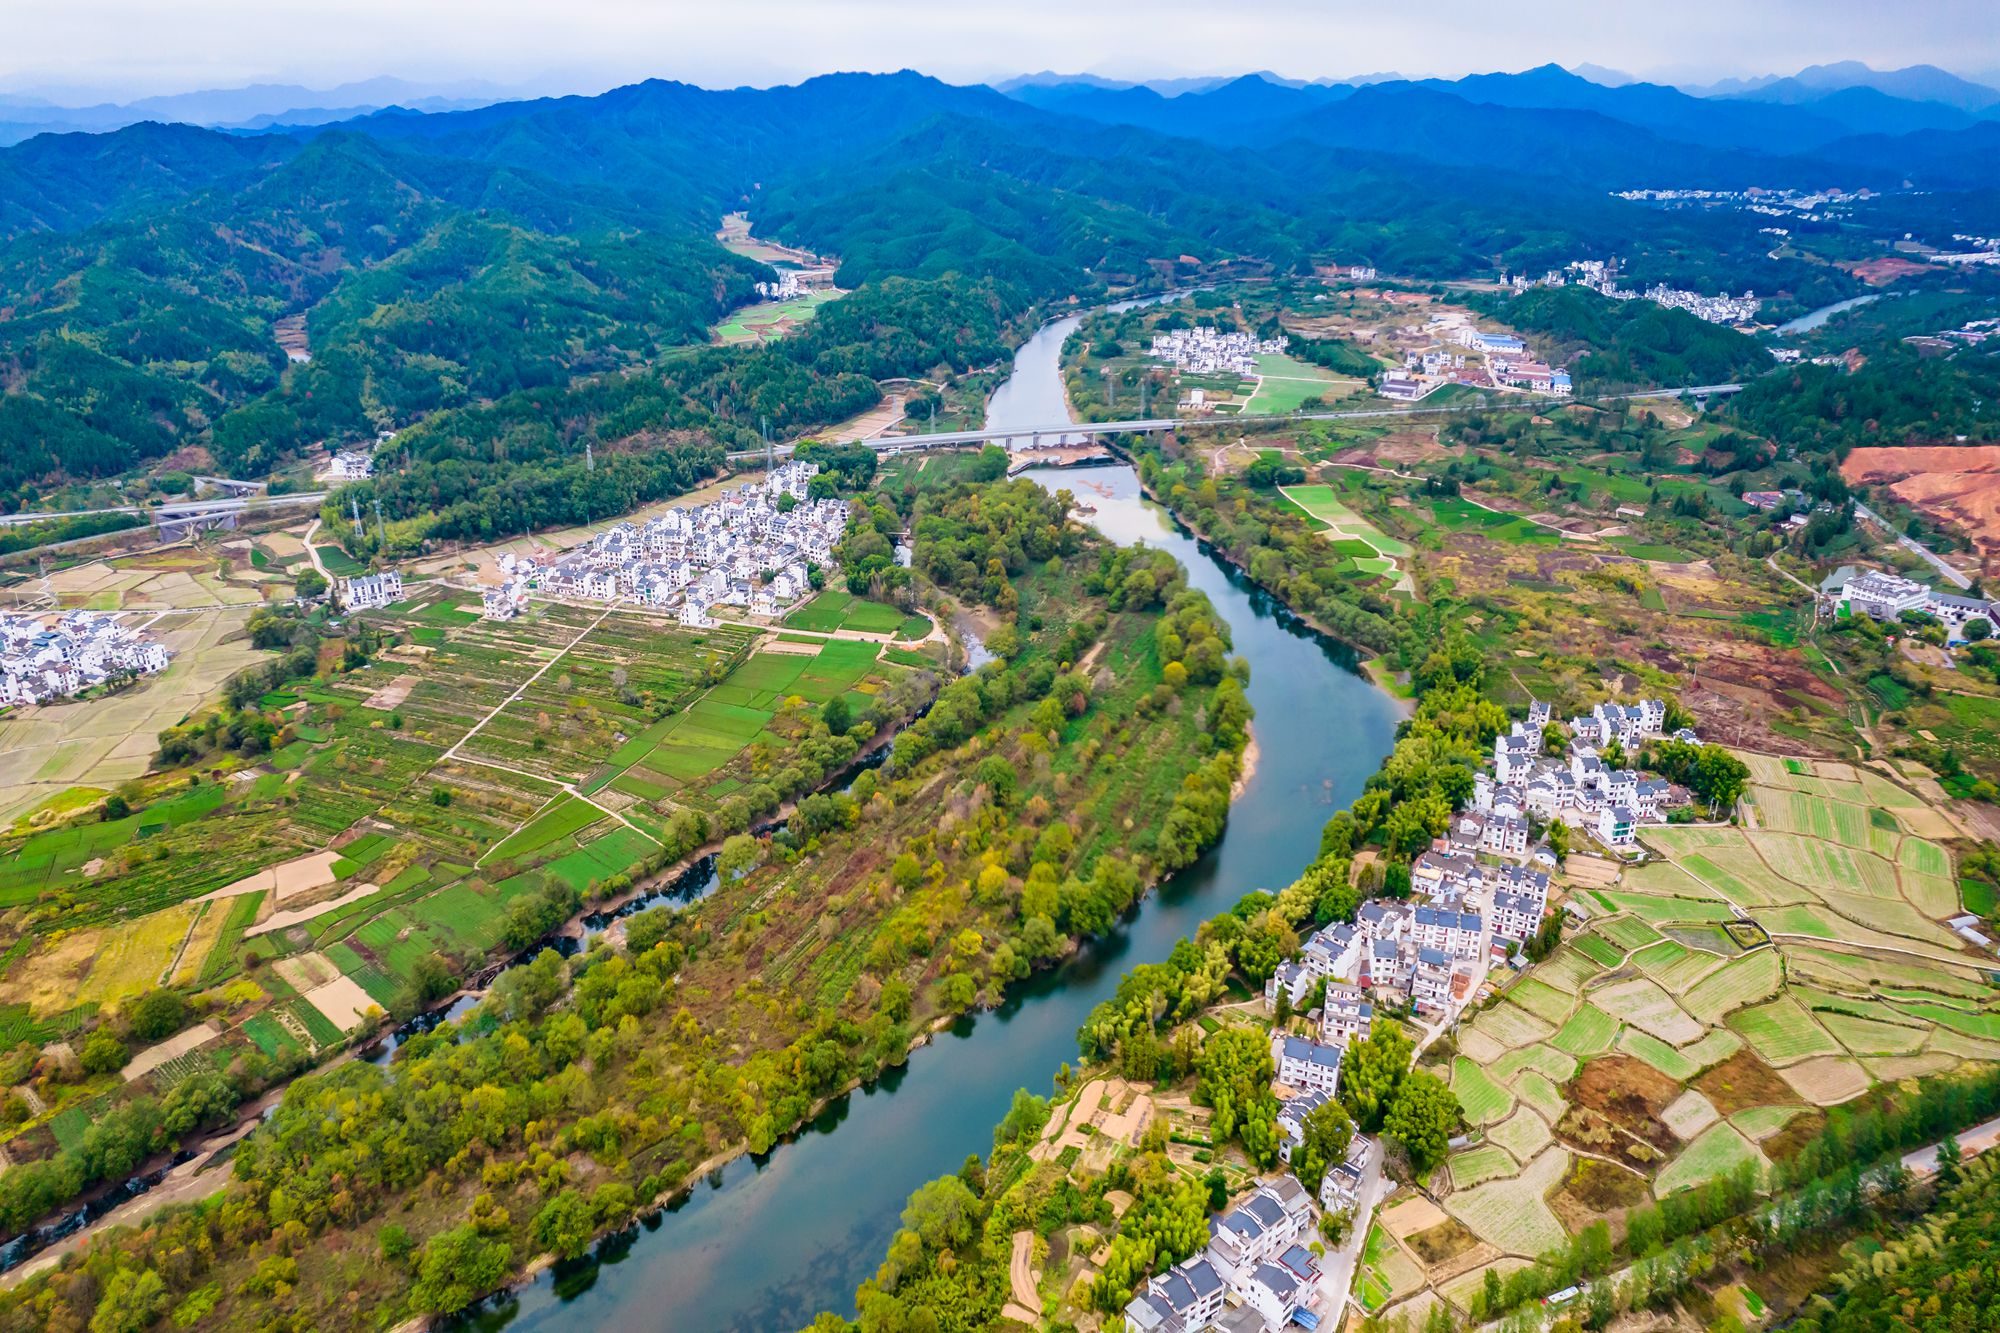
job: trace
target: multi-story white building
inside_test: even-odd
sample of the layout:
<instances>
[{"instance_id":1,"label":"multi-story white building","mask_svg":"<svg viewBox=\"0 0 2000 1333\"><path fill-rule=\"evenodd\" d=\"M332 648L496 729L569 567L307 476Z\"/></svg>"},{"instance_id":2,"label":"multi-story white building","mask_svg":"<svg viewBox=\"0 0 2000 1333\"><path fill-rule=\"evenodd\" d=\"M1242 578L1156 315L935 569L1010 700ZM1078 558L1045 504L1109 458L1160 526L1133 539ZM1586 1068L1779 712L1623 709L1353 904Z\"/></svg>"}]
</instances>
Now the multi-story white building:
<instances>
[{"instance_id":1,"label":"multi-story white building","mask_svg":"<svg viewBox=\"0 0 2000 1333\"><path fill-rule=\"evenodd\" d=\"M1426 947L1418 950L1410 981L1410 994L1412 1002L1422 1011L1432 1012L1446 1008L1450 1005L1453 970L1453 959L1441 950Z\"/></svg>"},{"instance_id":2,"label":"multi-story white building","mask_svg":"<svg viewBox=\"0 0 2000 1333\"><path fill-rule=\"evenodd\" d=\"M1484 934L1484 921L1477 915L1427 907L1418 907L1413 914L1412 940L1419 949L1434 949L1450 957L1469 958L1477 954L1482 945Z\"/></svg>"},{"instance_id":3,"label":"multi-story white building","mask_svg":"<svg viewBox=\"0 0 2000 1333\"><path fill-rule=\"evenodd\" d=\"M342 579L339 586L338 599L341 607L350 612L385 607L401 600L404 595L403 579L399 571L387 570L375 574Z\"/></svg>"},{"instance_id":4,"label":"multi-story white building","mask_svg":"<svg viewBox=\"0 0 2000 1333\"><path fill-rule=\"evenodd\" d=\"M1329 984L1321 1008L1320 1040L1339 1049L1354 1042L1368 1040L1372 1027L1373 1005L1359 988Z\"/></svg>"},{"instance_id":5,"label":"multi-story white building","mask_svg":"<svg viewBox=\"0 0 2000 1333\"><path fill-rule=\"evenodd\" d=\"M1274 1182L1267 1182L1225 1214L1210 1223L1210 1241L1205 1255L1225 1283L1235 1286L1247 1279L1257 1265L1273 1260L1312 1232L1311 1199L1295 1179L1287 1175Z\"/></svg>"},{"instance_id":6,"label":"multi-story white building","mask_svg":"<svg viewBox=\"0 0 2000 1333\"><path fill-rule=\"evenodd\" d=\"M0 612L0 704L18 706L50 702L119 678L152 675L167 669L172 653L157 640L120 622L114 614L74 609L54 619Z\"/></svg>"},{"instance_id":7,"label":"multi-story white building","mask_svg":"<svg viewBox=\"0 0 2000 1333\"><path fill-rule=\"evenodd\" d=\"M1278 1082L1299 1090L1319 1090L1332 1094L1337 1092L1341 1057L1341 1049L1304 1038L1273 1032L1271 1039L1271 1052Z\"/></svg>"},{"instance_id":8,"label":"multi-story white building","mask_svg":"<svg viewBox=\"0 0 2000 1333\"><path fill-rule=\"evenodd\" d=\"M1123 1310L1127 1328L1135 1333L1195 1333L1206 1328L1223 1310L1227 1287L1205 1251L1150 1279Z\"/></svg>"}]
</instances>

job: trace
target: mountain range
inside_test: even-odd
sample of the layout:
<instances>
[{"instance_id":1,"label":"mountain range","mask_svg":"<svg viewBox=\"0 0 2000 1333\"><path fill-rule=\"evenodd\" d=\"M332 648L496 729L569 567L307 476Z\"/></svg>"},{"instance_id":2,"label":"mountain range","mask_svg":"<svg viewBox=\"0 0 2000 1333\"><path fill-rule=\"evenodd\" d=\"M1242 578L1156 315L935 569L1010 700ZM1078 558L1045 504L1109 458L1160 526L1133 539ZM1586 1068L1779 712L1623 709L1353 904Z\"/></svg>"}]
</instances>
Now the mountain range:
<instances>
[{"instance_id":1,"label":"mountain range","mask_svg":"<svg viewBox=\"0 0 2000 1333\"><path fill-rule=\"evenodd\" d=\"M1776 254L1752 214L1651 209L1612 196L1633 187L1901 189L1897 231L2000 229L2000 120L1855 85L1810 102L1709 97L1636 81L1615 87L1547 68L1449 81L1390 78L1358 87L1242 78L1169 96L1156 88L1034 78L1002 90L949 85L915 73L825 75L788 88L716 90L656 79L607 92L425 111L395 105L333 122L240 132L147 121L103 133L42 134L0 152L0 456L32 461L0 472L0 487L65 470L90 472L203 442L219 461L264 466L300 446L371 436L379 427L647 365L745 299L761 267L727 254L711 239L722 214L748 209L762 233L841 258L840 285L931 284L890 304L939 312L977 300L1016 311L1032 302L1225 270L1296 275L1332 259L1414 276L1456 279L1617 253L1634 280L1759 292L1804 308L1860 289L1844 270ZM313 360L289 367L274 331L303 319ZM1899 108L1890 128L1856 134L1856 125L1871 98ZM233 116L255 103L219 99L209 109ZM887 326L858 341L902 345Z\"/></svg>"}]
</instances>

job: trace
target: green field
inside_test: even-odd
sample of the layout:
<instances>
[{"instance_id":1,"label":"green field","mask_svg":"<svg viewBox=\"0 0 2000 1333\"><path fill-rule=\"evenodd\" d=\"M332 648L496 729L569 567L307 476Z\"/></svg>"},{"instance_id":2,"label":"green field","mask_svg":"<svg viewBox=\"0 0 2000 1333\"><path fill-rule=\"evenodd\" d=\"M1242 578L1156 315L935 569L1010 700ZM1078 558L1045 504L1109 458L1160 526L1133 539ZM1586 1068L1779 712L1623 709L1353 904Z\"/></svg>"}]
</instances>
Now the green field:
<instances>
[{"instance_id":1,"label":"green field","mask_svg":"<svg viewBox=\"0 0 2000 1333\"><path fill-rule=\"evenodd\" d=\"M924 616L905 612L893 606L856 596L844 590L827 589L785 617L783 624L794 629L824 633L845 629L863 633L894 634L905 640L920 639L930 632L930 621Z\"/></svg>"},{"instance_id":2,"label":"green field","mask_svg":"<svg viewBox=\"0 0 2000 1333\"><path fill-rule=\"evenodd\" d=\"M711 331L712 337L723 344L766 340L780 336L792 327L810 320L821 305L844 294L834 290L819 290L789 300L759 302L737 309Z\"/></svg>"},{"instance_id":3,"label":"green field","mask_svg":"<svg viewBox=\"0 0 2000 1333\"><path fill-rule=\"evenodd\" d=\"M1244 414L1278 414L1298 411L1306 400L1316 397L1329 400L1354 390L1357 381L1340 379L1324 369L1282 354L1259 354L1256 358L1258 381L1256 390L1243 409Z\"/></svg>"},{"instance_id":4,"label":"green field","mask_svg":"<svg viewBox=\"0 0 2000 1333\"><path fill-rule=\"evenodd\" d=\"M1394 576L1397 572L1396 559L1410 557L1411 549L1407 543L1388 536L1345 504L1329 484L1307 484L1281 488L1280 494L1299 511L1325 527L1327 536L1337 544L1358 546L1374 554L1349 556L1356 571L1374 576Z\"/></svg>"}]
</instances>

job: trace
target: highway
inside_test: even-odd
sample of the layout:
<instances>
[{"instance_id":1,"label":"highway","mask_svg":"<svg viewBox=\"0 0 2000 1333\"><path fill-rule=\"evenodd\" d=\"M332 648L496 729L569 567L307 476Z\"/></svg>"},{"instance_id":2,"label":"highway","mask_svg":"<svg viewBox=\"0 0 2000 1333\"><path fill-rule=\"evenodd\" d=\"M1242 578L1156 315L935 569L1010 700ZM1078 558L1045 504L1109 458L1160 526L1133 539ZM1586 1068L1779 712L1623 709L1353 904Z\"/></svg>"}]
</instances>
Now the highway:
<instances>
[{"instance_id":1,"label":"highway","mask_svg":"<svg viewBox=\"0 0 2000 1333\"><path fill-rule=\"evenodd\" d=\"M326 497L326 491L269 496L259 495L218 500L178 502L154 506L129 505L90 509L0 514L0 527L15 526L66 518L113 514L189 519L255 508L319 505Z\"/></svg>"},{"instance_id":2,"label":"highway","mask_svg":"<svg viewBox=\"0 0 2000 1333\"><path fill-rule=\"evenodd\" d=\"M1904 548L1918 556L1930 565L1947 581L1961 590L1969 589L1971 582L1970 578L1948 563L1940 556L1910 536L1899 532L1877 513L1857 500L1855 504L1855 511L1858 516L1878 527Z\"/></svg>"},{"instance_id":3,"label":"highway","mask_svg":"<svg viewBox=\"0 0 2000 1333\"><path fill-rule=\"evenodd\" d=\"M1204 428L1242 429L1251 425L1266 426L1325 421L1365 420L1500 410L1515 406L1553 405L1581 401L1594 403L1688 397L1717 397L1737 393L1743 386L1733 383L1638 391L1593 397L1585 400L1545 395L1509 395L1494 401L1462 401L1449 404L1261 415L1253 417L1219 416L1150 418L1105 422L1055 422L1039 426L974 430L873 438L860 442L883 453L957 447L994 442L1054 443L1119 434L1146 434ZM731 453L730 460L753 460L765 456L764 449ZM770 452L788 456L796 445L780 445Z\"/></svg>"}]
</instances>

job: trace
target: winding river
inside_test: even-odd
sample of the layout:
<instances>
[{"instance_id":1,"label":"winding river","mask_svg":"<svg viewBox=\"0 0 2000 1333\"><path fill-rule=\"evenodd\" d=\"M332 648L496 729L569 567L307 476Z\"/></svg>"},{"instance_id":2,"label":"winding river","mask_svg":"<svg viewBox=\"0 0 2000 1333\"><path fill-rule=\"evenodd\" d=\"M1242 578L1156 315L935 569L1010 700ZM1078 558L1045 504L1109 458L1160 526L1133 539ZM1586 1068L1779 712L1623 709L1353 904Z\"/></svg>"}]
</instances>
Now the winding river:
<instances>
[{"instance_id":1,"label":"winding river","mask_svg":"<svg viewBox=\"0 0 2000 1333\"><path fill-rule=\"evenodd\" d=\"M874 1085L840 1100L797 1137L765 1155L740 1157L696 1185L688 1197L602 1244L593 1256L558 1267L468 1316L467 1323L487 1328L624 1330L790 1330L827 1308L851 1313L854 1289L880 1262L910 1191L991 1147L991 1133L1019 1086L1045 1093L1058 1066L1075 1058L1077 1028L1131 964L1164 958L1179 939L1253 889L1282 887L1316 855L1321 823L1355 796L1392 744L1397 715L1392 701L1352 671L1352 654L1312 633L1143 498L1131 467L1028 472L1040 484L1073 490L1099 530L1120 543L1143 541L1174 553L1231 626L1235 651L1251 663L1256 766L1215 849L1146 897L1113 935L1090 944L1063 966L1017 986L1001 1009L964 1018ZM1079 321L1071 316L1046 326L1017 352L1014 373L989 403L988 425L1034 427L1069 420L1059 369L1061 344Z\"/></svg>"}]
</instances>

